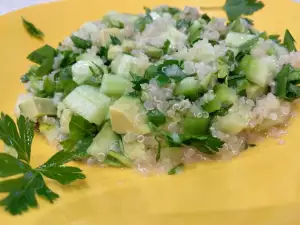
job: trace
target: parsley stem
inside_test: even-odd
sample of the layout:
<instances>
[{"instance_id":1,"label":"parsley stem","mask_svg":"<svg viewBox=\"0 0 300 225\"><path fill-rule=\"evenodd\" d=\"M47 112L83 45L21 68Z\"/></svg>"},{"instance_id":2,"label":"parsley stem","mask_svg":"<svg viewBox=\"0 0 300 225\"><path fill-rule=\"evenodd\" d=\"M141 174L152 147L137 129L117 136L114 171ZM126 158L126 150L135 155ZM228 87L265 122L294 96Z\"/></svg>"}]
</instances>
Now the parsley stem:
<instances>
[{"instance_id":1,"label":"parsley stem","mask_svg":"<svg viewBox=\"0 0 300 225\"><path fill-rule=\"evenodd\" d=\"M200 7L200 9L205 10L222 10L223 8L224 7L216 6L214 7Z\"/></svg>"}]
</instances>

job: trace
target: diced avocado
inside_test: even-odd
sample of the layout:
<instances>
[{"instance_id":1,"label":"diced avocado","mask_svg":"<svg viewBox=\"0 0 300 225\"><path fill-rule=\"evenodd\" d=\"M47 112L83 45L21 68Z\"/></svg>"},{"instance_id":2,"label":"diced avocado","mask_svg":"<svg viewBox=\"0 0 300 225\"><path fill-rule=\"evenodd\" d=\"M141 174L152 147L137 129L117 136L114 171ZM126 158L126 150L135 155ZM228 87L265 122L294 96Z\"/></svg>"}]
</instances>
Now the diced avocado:
<instances>
[{"instance_id":1,"label":"diced avocado","mask_svg":"<svg viewBox=\"0 0 300 225\"><path fill-rule=\"evenodd\" d=\"M226 37L225 42L227 46L232 47L237 47L237 48L241 46L246 43L246 42L255 38L256 37L255 35L247 34L243 33L229 32Z\"/></svg>"},{"instance_id":2,"label":"diced avocado","mask_svg":"<svg viewBox=\"0 0 300 225\"><path fill-rule=\"evenodd\" d=\"M182 95L190 97L196 97L201 89L201 88L199 85L197 80L193 77L186 77L188 78L184 78L176 87L175 92L176 95Z\"/></svg>"},{"instance_id":3,"label":"diced avocado","mask_svg":"<svg viewBox=\"0 0 300 225\"><path fill-rule=\"evenodd\" d=\"M251 84L247 85L246 91L247 97L254 100L258 98L259 97L260 97L265 94L266 90L266 88L265 87L261 87L255 84Z\"/></svg>"},{"instance_id":4,"label":"diced avocado","mask_svg":"<svg viewBox=\"0 0 300 225\"><path fill-rule=\"evenodd\" d=\"M70 109L77 114L81 116L90 122L99 125L101 125L107 115L110 103L110 98L100 92L97 88L90 86L86 85L82 85L73 90L62 102Z\"/></svg>"},{"instance_id":5,"label":"diced avocado","mask_svg":"<svg viewBox=\"0 0 300 225\"><path fill-rule=\"evenodd\" d=\"M189 117L185 117L181 122L182 128L183 126L183 131L185 134L198 135L202 135L207 133L209 128L210 120L210 118L201 118Z\"/></svg>"},{"instance_id":6,"label":"diced avocado","mask_svg":"<svg viewBox=\"0 0 300 225\"><path fill-rule=\"evenodd\" d=\"M124 150L125 154L132 160L134 161L137 160L142 160L142 161L147 159L146 150L146 148L144 144L136 141L128 143L126 141L125 142L123 137L123 142Z\"/></svg>"},{"instance_id":7,"label":"diced avocado","mask_svg":"<svg viewBox=\"0 0 300 225\"><path fill-rule=\"evenodd\" d=\"M50 99L44 98L34 97L30 99L29 99L26 101L21 103L19 106L21 113L22 114L30 119L32 119L47 115L50 116L55 116L57 112L57 109L55 103Z\"/></svg>"},{"instance_id":8,"label":"diced avocado","mask_svg":"<svg viewBox=\"0 0 300 225\"><path fill-rule=\"evenodd\" d=\"M124 40L122 44L122 47L124 51L125 52L129 53L130 52L134 49L136 48L136 43L134 41L128 40Z\"/></svg>"},{"instance_id":9,"label":"diced avocado","mask_svg":"<svg viewBox=\"0 0 300 225\"><path fill-rule=\"evenodd\" d=\"M60 131L65 134L68 134L70 132L69 129L69 125L73 114L71 110L69 109L64 109L62 112L60 119Z\"/></svg>"},{"instance_id":10,"label":"diced avocado","mask_svg":"<svg viewBox=\"0 0 300 225\"><path fill-rule=\"evenodd\" d=\"M119 54L123 53L123 50L121 46L117 45L110 45L109 49L108 50L107 58L110 60L112 60Z\"/></svg>"},{"instance_id":11,"label":"diced avocado","mask_svg":"<svg viewBox=\"0 0 300 225\"><path fill-rule=\"evenodd\" d=\"M256 58L252 56L248 55L246 55L242 60L239 66L240 71L245 74L247 79L252 82L262 87L266 87L268 83L269 77L270 79L271 74L269 70L269 65L264 62L261 58Z\"/></svg>"},{"instance_id":12,"label":"diced avocado","mask_svg":"<svg viewBox=\"0 0 300 225\"><path fill-rule=\"evenodd\" d=\"M123 36L120 30L121 29L115 28L105 28L107 29L102 29L100 32L100 42L102 46L108 46L111 42L111 36L114 36L121 40L123 39Z\"/></svg>"},{"instance_id":13,"label":"diced avocado","mask_svg":"<svg viewBox=\"0 0 300 225\"><path fill-rule=\"evenodd\" d=\"M234 103L238 98L238 97L234 89L231 88L224 84L219 84L221 85L216 86L215 91L215 98L211 101L205 104L203 107L206 111L210 113L219 110L224 104L226 105L230 105Z\"/></svg>"},{"instance_id":14,"label":"diced avocado","mask_svg":"<svg viewBox=\"0 0 300 225\"><path fill-rule=\"evenodd\" d=\"M101 59L102 58L94 54L90 53L85 53L83 54L82 54L76 58L78 62L79 61L90 61L99 66L100 67L102 67L104 64L103 60Z\"/></svg>"},{"instance_id":15,"label":"diced avocado","mask_svg":"<svg viewBox=\"0 0 300 225\"><path fill-rule=\"evenodd\" d=\"M109 122L106 122L103 126L101 130L96 136L93 140L92 144L88 147L87 152L87 153L95 158L100 161L104 160L108 152L111 150L115 151L117 147L118 150L119 148L119 138L117 134L113 132L111 126Z\"/></svg>"},{"instance_id":16,"label":"diced avocado","mask_svg":"<svg viewBox=\"0 0 300 225\"><path fill-rule=\"evenodd\" d=\"M100 89L100 92L110 97L121 97L125 92L130 90L132 87L132 82L130 81L126 78L121 76L108 74L105 74L103 77Z\"/></svg>"},{"instance_id":17,"label":"diced avocado","mask_svg":"<svg viewBox=\"0 0 300 225\"><path fill-rule=\"evenodd\" d=\"M169 147L167 148L162 148L161 151L160 158L159 162L168 170L172 168L182 162L182 159L184 155L183 149L182 148L174 147Z\"/></svg>"},{"instance_id":18,"label":"diced avocado","mask_svg":"<svg viewBox=\"0 0 300 225\"><path fill-rule=\"evenodd\" d=\"M145 46L144 49L145 54L149 56L150 57L157 59L161 58L164 54L163 50L159 48L152 46Z\"/></svg>"},{"instance_id":19,"label":"diced avocado","mask_svg":"<svg viewBox=\"0 0 300 225\"><path fill-rule=\"evenodd\" d=\"M112 128L115 132L120 134L124 134L129 132L139 134L145 134L150 133L150 129L147 123L146 113L144 108L142 104L138 98L127 96L123 96L114 103L114 104L110 106L109 110L111 122L112 124Z\"/></svg>"}]
</instances>

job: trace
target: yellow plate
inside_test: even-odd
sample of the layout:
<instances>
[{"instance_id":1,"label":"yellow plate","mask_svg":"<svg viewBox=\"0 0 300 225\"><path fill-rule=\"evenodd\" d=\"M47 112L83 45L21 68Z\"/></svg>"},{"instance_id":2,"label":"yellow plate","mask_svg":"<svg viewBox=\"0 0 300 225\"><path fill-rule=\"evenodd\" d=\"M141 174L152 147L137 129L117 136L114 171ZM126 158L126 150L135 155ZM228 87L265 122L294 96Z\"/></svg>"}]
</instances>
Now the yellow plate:
<instances>
[{"instance_id":1,"label":"yellow plate","mask_svg":"<svg viewBox=\"0 0 300 225\"><path fill-rule=\"evenodd\" d=\"M176 176L163 176L145 177L132 170L93 168L84 165L80 165L88 177L86 181L67 187L61 186L49 180L50 187L62 196L52 205L39 198L40 208L31 210L23 215L14 217L0 209L0 224L49 225L59 224L86 225L98 224L105 225L127 224L146 225L250 225L295 225L300 224L300 148L299 133L300 117L292 120L292 124L288 129L289 134L285 137L286 145L277 145L275 140L267 140L255 148L249 150L231 161L206 163L189 166L183 174ZM110 10L135 13L141 12L144 5L151 7L161 4L169 4L181 7L185 5L204 6L217 6L223 4L222 0L189 0L185 1L173 0L136 0L112 1L90 0L70 0L28 8L0 17L0 60L1 64L0 69L1 78L0 87L0 110L13 115L13 109L18 95L25 91L19 80L20 75L24 73L30 64L26 59L27 54L44 43L29 37L22 27L20 16L24 16L44 31L46 35L45 42L53 46L57 46L58 42L85 22L98 19ZM288 27L300 43L300 30L297 23L300 18L300 4L286 0L265 0L266 8L253 16L257 28L273 33L283 34ZM33 164L39 164L49 157L55 150L47 145L41 137L37 137L34 142L33 159ZM224 12L212 12L218 16L222 16Z\"/></svg>"}]
</instances>

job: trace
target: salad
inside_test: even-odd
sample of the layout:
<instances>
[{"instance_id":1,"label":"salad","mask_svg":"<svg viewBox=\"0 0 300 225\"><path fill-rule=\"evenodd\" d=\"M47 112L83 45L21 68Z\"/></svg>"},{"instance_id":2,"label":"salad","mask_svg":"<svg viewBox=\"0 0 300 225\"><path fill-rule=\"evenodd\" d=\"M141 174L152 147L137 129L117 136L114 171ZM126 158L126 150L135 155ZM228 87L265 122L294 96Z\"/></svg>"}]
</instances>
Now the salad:
<instances>
[{"instance_id":1,"label":"salad","mask_svg":"<svg viewBox=\"0 0 300 225\"><path fill-rule=\"evenodd\" d=\"M293 102L300 94L298 84L300 80L300 55L296 50L292 35L287 30L282 44L278 35L269 35L265 32L257 31L253 26L253 21L246 18L238 17L228 21L222 18L214 18L200 12L197 8L187 7L183 10L167 6L163 6L153 9L145 8L145 14L139 15L110 12L99 21L86 23L59 44L57 50L47 45L36 50L28 56L29 60L35 63L21 79L29 93L21 97L17 105L18 112L36 123L36 127L49 141L60 149L71 151L80 148L87 153L77 160L84 160L89 163L119 167L136 167L143 171L155 170L170 172L186 163L203 160L226 159L236 155L257 143L258 138L266 134L280 134L284 132L279 128L286 124L292 113Z\"/></svg>"},{"instance_id":2,"label":"salad","mask_svg":"<svg viewBox=\"0 0 300 225\"><path fill-rule=\"evenodd\" d=\"M300 53L296 50L295 41L291 33L287 30L282 41L279 36L257 31L250 19L243 17L263 8L264 4L260 1L248 0L227 0L223 7L201 8L205 10L224 9L229 19L211 17L195 8L186 6L183 10L174 7L162 6L153 9L145 8L145 13L137 15L112 12L106 15L99 21L86 23L59 44L57 49L45 44L26 57L35 64L20 78L26 87L28 93L20 96L16 106L17 122L2 112L0 118L0 139L5 143L5 153L0 153L0 193L9 193L0 203L10 214L20 214L30 208L38 206L37 195L52 203L60 196L48 187L44 178L52 179L63 185L86 178L80 169L65 164L73 160L104 166L136 168L143 172L166 172L170 175L178 173L186 163L196 162L204 160L219 160L231 158L250 147L254 147L262 137L270 136L278 138L285 133L284 129L293 113L293 106L300 94ZM54 145L59 149L49 160L37 167L30 165L32 142L35 130L39 131ZM22 22L28 34L42 41L45 34L32 23L22 17Z\"/></svg>"}]
</instances>

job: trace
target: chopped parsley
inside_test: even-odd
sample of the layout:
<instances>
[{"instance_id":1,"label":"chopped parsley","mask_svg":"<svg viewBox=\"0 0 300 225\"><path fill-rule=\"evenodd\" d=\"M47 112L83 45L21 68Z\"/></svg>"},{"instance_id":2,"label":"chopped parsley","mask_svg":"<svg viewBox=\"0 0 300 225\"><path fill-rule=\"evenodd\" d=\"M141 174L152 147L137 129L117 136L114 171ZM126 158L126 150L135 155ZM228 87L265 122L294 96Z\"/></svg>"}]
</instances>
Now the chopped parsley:
<instances>
[{"instance_id":1,"label":"chopped parsley","mask_svg":"<svg viewBox=\"0 0 300 225\"><path fill-rule=\"evenodd\" d=\"M44 33L39 29L32 23L27 20L26 19L22 17L22 23L25 29L30 36L35 38L38 39L42 40L44 37Z\"/></svg>"}]
</instances>

